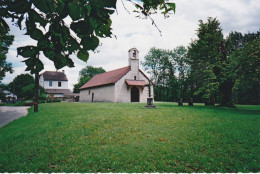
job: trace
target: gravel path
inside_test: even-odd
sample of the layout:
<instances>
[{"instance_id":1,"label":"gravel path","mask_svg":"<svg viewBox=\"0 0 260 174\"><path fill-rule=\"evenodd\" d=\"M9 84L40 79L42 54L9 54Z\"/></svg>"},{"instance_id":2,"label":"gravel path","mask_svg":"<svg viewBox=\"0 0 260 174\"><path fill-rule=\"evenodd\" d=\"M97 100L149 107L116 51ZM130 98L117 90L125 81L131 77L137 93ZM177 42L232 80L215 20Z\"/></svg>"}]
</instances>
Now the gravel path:
<instances>
[{"instance_id":1,"label":"gravel path","mask_svg":"<svg viewBox=\"0 0 260 174\"><path fill-rule=\"evenodd\" d=\"M26 116L28 113L28 108L31 108L27 106L16 107L10 106L0 106L0 127L2 127L10 122L23 116Z\"/></svg>"}]
</instances>

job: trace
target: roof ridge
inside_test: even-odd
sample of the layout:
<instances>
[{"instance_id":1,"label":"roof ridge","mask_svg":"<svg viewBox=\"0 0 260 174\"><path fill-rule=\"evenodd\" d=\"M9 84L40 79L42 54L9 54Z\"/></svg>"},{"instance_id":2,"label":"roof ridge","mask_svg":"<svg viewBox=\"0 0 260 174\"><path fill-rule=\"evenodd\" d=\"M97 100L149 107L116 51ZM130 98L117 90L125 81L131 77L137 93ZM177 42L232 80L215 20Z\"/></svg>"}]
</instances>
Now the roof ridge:
<instances>
[{"instance_id":1,"label":"roof ridge","mask_svg":"<svg viewBox=\"0 0 260 174\"><path fill-rule=\"evenodd\" d=\"M126 68L131 66L120 67L122 68L114 69L114 70L110 70L110 71L104 72L104 73L109 73L109 72L116 71L116 70L123 69L123 68ZM103 74L103 73L102 74Z\"/></svg>"}]
</instances>

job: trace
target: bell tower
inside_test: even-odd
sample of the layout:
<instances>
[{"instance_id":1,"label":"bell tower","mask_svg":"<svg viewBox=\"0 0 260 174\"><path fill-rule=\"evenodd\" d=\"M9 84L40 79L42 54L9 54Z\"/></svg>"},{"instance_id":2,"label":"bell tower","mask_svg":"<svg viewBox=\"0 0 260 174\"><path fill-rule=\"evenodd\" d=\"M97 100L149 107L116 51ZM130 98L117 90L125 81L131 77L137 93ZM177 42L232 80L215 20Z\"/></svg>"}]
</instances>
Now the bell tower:
<instances>
[{"instance_id":1,"label":"bell tower","mask_svg":"<svg viewBox=\"0 0 260 174\"><path fill-rule=\"evenodd\" d=\"M132 71L137 74L138 74L139 70L139 52L136 48L132 48L128 51L129 61L129 66L131 67L131 71Z\"/></svg>"}]
</instances>

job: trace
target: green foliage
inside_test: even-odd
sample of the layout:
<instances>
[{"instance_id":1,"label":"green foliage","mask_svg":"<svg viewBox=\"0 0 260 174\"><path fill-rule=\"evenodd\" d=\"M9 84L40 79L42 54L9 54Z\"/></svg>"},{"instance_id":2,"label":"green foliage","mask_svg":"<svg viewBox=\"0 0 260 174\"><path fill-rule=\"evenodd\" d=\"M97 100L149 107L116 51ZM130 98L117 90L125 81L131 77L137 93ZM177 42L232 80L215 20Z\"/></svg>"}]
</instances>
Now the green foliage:
<instances>
[{"instance_id":1,"label":"green foliage","mask_svg":"<svg viewBox=\"0 0 260 174\"><path fill-rule=\"evenodd\" d=\"M34 85L34 79L31 75L27 74L22 74L17 76L16 76L13 81L14 82L9 83L9 88L11 92L12 90L14 94L19 98L27 97L27 95L24 95L23 92L23 88L29 86L27 85ZM29 87L31 88L28 87L27 90L29 94L29 89L31 89L30 93L33 93L33 89L32 86ZM29 96L31 96L30 94Z\"/></svg>"},{"instance_id":2,"label":"green foliage","mask_svg":"<svg viewBox=\"0 0 260 174\"><path fill-rule=\"evenodd\" d=\"M190 107L186 105L179 107L175 103L157 102L158 109L148 110L143 108L144 104L140 103L72 103L62 102L41 104L41 110L37 113L33 113L33 108L29 109L28 115L8 124L0 129L0 173L6 173L21 172L32 173L101 173L189 173L256 173L260 170L259 161L259 148L260 132L259 128L260 106L239 106L235 109L209 106L205 107L200 104Z\"/></svg>"},{"instance_id":3,"label":"green foliage","mask_svg":"<svg viewBox=\"0 0 260 174\"><path fill-rule=\"evenodd\" d=\"M27 99L33 99L34 95L34 90L35 86L34 84L30 84L22 88L22 96ZM42 99L46 99L46 96L45 91L43 87L39 86L39 99L44 100Z\"/></svg>"},{"instance_id":4,"label":"green foliage","mask_svg":"<svg viewBox=\"0 0 260 174\"><path fill-rule=\"evenodd\" d=\"M87 76L91 78L98 74L100 74L106 72L102 67L96 67L90 66L86 66L86 67L82 69L79 73L80 77L84 77L82 76L86 77Z\"/></svg>"},{"instance_id":5,"label":"green foliage","mask_svg":"<svg viewBox=\"0 0 260 174\"><path fill-rule=\"evenodd\" d=\"M8 49L9 47L12 43L14 39L14 36L8 34L8 32L9 30L5 28L1 20L0 21L0 84L1 82L1 81L5 76L7 72L12 73L13 73L12 66L12 64L7 62L6 61L6 54L8 53Z\"/></svg>"},{"instance_id":6,"label":"green foliage","mask_svg":"<svg viewBox=\"0 0 260 174\"><path fill-rule=\"evenodd\" d=\"M180 98L184 98L188 99L188 96L184 94L187 86L186 78L187 74L189 68L186 62L186 51L187 53L186 47L180 46L172 50L165 50L161 49L151 48L148 53L145 57L145 61L141 64L147 72L151 75L151 79L154 83L154 94L155 100L160 101L176 101Z\"/></svg>"},{"instance_id":7,"label":"green foliage","mask_svg":"<svg viewBox=\"0 0 260 174\"><path fill-rule=\"evenodd\" d=\"M85 76L81 77L80 77L78 81L78 83L74 84L73 93L79 93L80 92L79 88L81 87L91 79L92 78L88 76L84 77Z\"/></svg>"},{"instance_id":8,"label":"green foliage","mask_svg":"<svg viewBox=\"0 0 260 174\"><path fill-rule=\"evenodd\" d=\"M8 90L8 85L1 83L0 84L0 90Z\"/></svg>"},{"instance_id":9,"label":"green foliage","mask_svg":"<svg viewBox=\"0 0 260 174\"><path fill-rule=\"evenodd\" d=\"M252 41L245 44L244 47L239 50L238 51L239 54L236 53L237 58L239 62L239 66L237 69L237 74L240 74L240 76L242 79L246 79L247 81L258 82L260 81L260 37L258 37L258 38Z\"/></svg>"},{"instance_id":10,"label":"green foliage","mask_svg":"<svg viewBox=\"0 0 260 174\"><path fill-rule=\"evenodd\" d=\"M65 66L74 67L74 64L70 56L76 53L77 57L83 61L87 61L89 57L89 51L93 51L99 46L99 38L106 37L111 37L112 33L111 23L112 24L110 16L115 12L117 0L89 0L85 1L65 0L53 0L55 1L45 0L38 1L36 0L17 0L11 1L8 0L0 2L0 25L8 31L9 28L5 21L6 18L12 18L15 24L21 29L26 29L26 35L37 41L37 46L31 46L19 47L17 50L19 55L28 58L24 61L27 66L26 70L31 72L33 74L42 70L44 66L39 58L40 51L41 53L42 51L47 58L54 62L56 69L59 69ZM135 1L130 0L137 8L136 12L147 17L156 11L160 11L166 18L171 11L175 11L175 4L162 1L152 1L142 0L139 6ZM72 23L66 23L66 19L65 18L69 17L72 19Z\"/></svg>"},{"instance_id":11,"label":"green foliage","mask_svg":"<svg viewBox=\"0 0 260 174\"><path fill-rule=\"evenodd\" d=\"M176 88L174 89L178 91L178 98L182 98L185 100L189 100L190 96L188 90L187 90L189 85L187 80L188 76L188 71L189 73L190 68L188 64L187 53L187 49L183 46L177 46L173 51L173 57L174 63L176 67L178 74L178 86L177 90Z\"/></svg>"},{"instance_id":12,"label":"green foliage","mask_svg":"<svg viewBox=\"0 0 260 174\"><path fill-rule=\"evenodd\" d=\"M192 41L187 51L183 46L176 47L173 51L160 49L151 48L145 57L145 61L142 64L145 70L150 74L154 84L154 98L158 101L176 101L182 98L185 102L192 98L194 102L205 102L206 105L214 105L216 102L223 106L234 107L234 102L246 104L260 104L260 90L260 55L259 51L260 45L260 32L243 34L236 32L231 32L225 40L223 37L222 30L220 26L220 22L215 18L208 18L207 22L199 21L199 27L197 31L198 38Z\"/></svg>"},{"instance_id":13,"label":"green foliage","mask_svg":"<svg viewBox=\"0 0 260 174\"><path fill-rule=\"evenodd\" d=\"M61 100L55 99L49 99L48 98L47 103L50 103L61 102Z\"/></svg>"},{"instance_id":14,"label":"green foliage","mask_svg":"<svg viewBox=\"0 0 260 174\"><path fill-rule=\"evenodd\" d=\"M79 72L79 76L80 76L77 84L74 85L73 93L74 91L74 93L78 93L80 92L79 89L81 87L93 77L98 74L100 74L106 72L102 67L98 67L88 66L84 68Z\"/></svg>"},{"instance_id":15,"label":"green foliage","mask_svg":"<svg viewBox=\"0 0 260 174\"><path fill-rule=\"evenodd\" d=\"M234 75L236 79L235 86L233 90L234 94L234 98L237 103L246 104L260 104L260 83L259 85L260 77L260 51L259 53L260 45L260 33L259 31L256 33L250 33L243 35L240 33L230 33L227 41L229 45L238 45L234 47L229 46L230 61L231 61L233 67L231 70Z\"/></svg>"},{"instance_id":16,"label":"green foliage","mask_svg":"<svg viewBox=\"0 0 260 174\"><path fill-rule=\"evenodd\" d=\"M0 100L3 102L7 101L6 100L6 96L5 95L1 90L0 88Z\"/></svg>"},{"instance_id":17,"label":"green foliage","mask_svg":"<svg viewBox=\"0 0 260 174\"><path fill-rule=\"evenodd\" d=\"M194 83L192 87L194 92L195 96L201 94L203 99L205 103L211 104L215 103L217 93L219 86L219 72L221 72L221 63L219 63L221 60L221 53L219 50L219 46L224 40L221 27L219 21L215 18L208 18L207 22L203 23L202 19L199 22L199 27L197 33L198 39L194 40L190 45L188 49L188 54L189 62L191 69L190 73L193 83Z\"/></svg>"}]
</instances>

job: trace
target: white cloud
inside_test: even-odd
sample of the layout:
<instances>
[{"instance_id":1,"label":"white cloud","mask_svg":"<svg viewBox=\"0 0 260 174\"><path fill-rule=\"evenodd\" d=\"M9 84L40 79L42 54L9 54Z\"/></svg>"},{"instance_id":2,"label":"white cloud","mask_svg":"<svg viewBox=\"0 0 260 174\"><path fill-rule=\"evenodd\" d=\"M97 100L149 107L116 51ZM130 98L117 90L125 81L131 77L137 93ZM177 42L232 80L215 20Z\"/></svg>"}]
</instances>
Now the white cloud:
<instances>
[{"instance_id":1,"label":"white cloud","mask_svg":"<svg viewBox=\"0 0 260 174\"><path fill-rule=\"evenodd\" d=\"M130 16L124 8L121 1L118 1L117 7L118 14L112 14L112 23L113 33L118 37L99 39L102 44L98 49L100 52L95 54L90 52L90 57L87 63L85 63L73 56L73 60L75 63L75 68L64 68L68 77L70 89L73 89L73 84L77 83L79 71L87 65L102 67L108 71L128 65L128 50L133 47L136 47L140 53L140 60L143 61L143 58L147 53L151 47L156 47L166 49L172 49L180 45L188 46L192 38L196 38L196 30L198 27L198 20L202 19L204 21L209 17L217 17L221 24L225 35L232 31L236 31L244 33L251 32L256 32L260 27L260 5L259 0L203 0L175 0L176 4L176 14L175 14L165 20L162 15L154 15L153 17L157 25L162 32L162 37L156 28L152 25L150 20L146 20L135 18L136 14L132 12L134 8L131 3L124 1L126 8L131 12ZM28 44L35 44L30 38L21 34L22 33L19 29L12 27L12 33L17 36L13 46L12 46L8 55L8 61L12 62L16 73L12 75L8 74L4 79L3 82L7 83L11 82L14 77L19 74L24 73L25 65L20 61L25 60L21 57L16 58L16 46L24 46ZM41 60L44 62L45 70L55 70L53 63L49 60L41 56Z\"/></svg>"}]
</instances>

